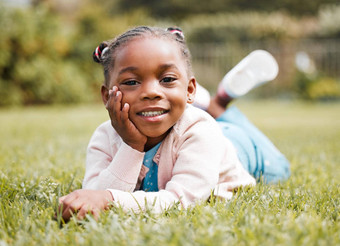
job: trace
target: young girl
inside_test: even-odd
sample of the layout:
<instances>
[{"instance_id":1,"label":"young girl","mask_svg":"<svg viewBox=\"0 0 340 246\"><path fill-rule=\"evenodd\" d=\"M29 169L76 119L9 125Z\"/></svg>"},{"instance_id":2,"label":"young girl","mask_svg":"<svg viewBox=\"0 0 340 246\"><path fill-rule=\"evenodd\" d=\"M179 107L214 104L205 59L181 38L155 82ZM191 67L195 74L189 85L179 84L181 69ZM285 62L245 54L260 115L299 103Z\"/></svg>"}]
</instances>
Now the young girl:
<instances>
[{"instance_id":1,"label":"young girl","mask_svg":"<svg viewBox=\"0 0 340 246\"><path fill-rule=\"evenodd\" d=\"M105 122L96 129L90 141L87 152L86 171L83 183L83 189L75 191L59 199L61 215L66 222L75 212L80 220L88 213L92 213L96 218L100 212L115 203L126 209L140 210L148 207L160 212L178 203L185 209L196 202L208 199L211 194L228 199L232 197L233 192L240 186L255 185L255 179L262 175L270 177L270 173L263 168L264 163L284 159L283 163L268 163L279 169L288 168L289 164L270 142L235 108L231 108L221 115L231 98L224 92L217 95L206 108L218 121L202 110L191 105L194 101L197 84L192 72L189 50L186 45L181 30L172 28L166 30L150 27L137 27L126 32L112 41L102 43L95 51L93 59L103 65L105 81L101 89L102 99L110 117L109 121ZM281 172L277 179L286 178ZM222 132L218 122L222 122ZM278 174L274 171L272 176Z\"/></svg>"}]
</instances>

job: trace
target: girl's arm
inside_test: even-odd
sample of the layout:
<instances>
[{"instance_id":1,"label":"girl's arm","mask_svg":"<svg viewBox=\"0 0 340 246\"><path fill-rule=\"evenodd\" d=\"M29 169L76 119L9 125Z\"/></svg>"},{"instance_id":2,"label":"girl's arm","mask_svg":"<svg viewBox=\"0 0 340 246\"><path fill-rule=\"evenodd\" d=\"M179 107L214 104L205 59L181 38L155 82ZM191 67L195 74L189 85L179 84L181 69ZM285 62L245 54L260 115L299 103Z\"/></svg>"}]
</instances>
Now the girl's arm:
<instances>
[{"instance_id":1,"label":"girl's arm","mask_svg":"<svg viewBox=\"0 0 340 246\"><path fill-rule=\"evenodd\" d=\"M86 170L82 189L96 189L94 190L106 189L110 187L121 190L131 192L135 189L138 178L141 168L144 156L144 153L134 149L121 140L119 136L112 127L109 120L97 128L92 137L87 148L86 165Z\"/></svg>"},{"instance_id":2,"label":"girl's arm","mask_svg":"<svg viewBox=\"0 0 340 246\"><path fill-rule=\"evenodd\" d=\"M234 147L224 137L215 122L207 121L188 127L187 131L176 139L171 134L164 142L160 148L164 148L163 156L168 156L160 160L158 172L160 178L167 182L160 187L160 191L156 192L133 191L137 182L144 154L137 151L133 152L128 145L116 146L107 138L103 141L104 136L110 135L106 132L110 122L98 128L89 145L87 168L83 188L92 189L101 189L101 197L92 198L91 203L95 201L100 202L94 208L85 203L78 203L89 196L91 199L91 191L84 190L75 192L80 196L70 193L67 198L61 201L62 206L72 211L76 211L83 208L89 208L90 212L105 209L111 201L127 210L144 210L148 207L156 211L161 211L179 202L184 209L198 201L207 199L220 181L223 180L223 191L218 189L218 193L224 193L231 197L233 190L242 185L255 184L254 180L242 167L237 157ZM108 202L106 188L110 191L112 196ZM110 149L116 154L114 158L110 157ZM172 170L165 170L170 166Z\"/></svg>"},{"instance_id":3,"label":"girl's arm","mask_svg":"<svg viewBox=\"0 0 340 246\"><path fill-rule=\"evenodd\" d=\"M217 186L220 180L220 176L223 176L225 197L230 197L235 189L242 185L255 184L254 180L242 167L238 159L234 147L223 136L219 128L209 122L204 122L191 127L181 136L179 140L173 143L174 149L166 145L169 141L165 142L163 147L168 152L176 152L175 163L168 163L160 162L159 172L163 170L162 165L174 165L170 173L171 177L162 188L159 192L150 192L138 191L131 193L115 189L110 189L115 203L120 205L127 210L131 209L135 210L144 209L148 207L155 211L161 211L179 202L182 207L186 208L198 201L203 201L207 200ZM164 175L159 173L158 178ZM224 173L219 172L224 169Z\"/></svg>"},{"instance_id":4,"label":"girl's arm","mask_svg":"<svg viewBox=\"0 0 340 246\"><path fill-rule=\"evenodd\" d=\"M76 214L78 219L83 219L88 212L98 219L100 211L107 209L113 201L112 195L106 188L112 188L124 191L127 193L131 192L135 189L144 156L144 153L138 151L132 148L120 139L119 135L113 129L109 120L98 127L91 138L87 151L86 166L85 176L83 182L83 189L74 191L71 193L60 198L58 211L64 220L68 221L73 214Z\"/></svg>"},{"instance_id":5,"label":"girl's arm","mask_svg":"<svg viewBox=\"0 0 340 246\"><path fill-rule=\"evenodd\" d=\"M135 126L128 117L129 105L125 104L122 108L122 94L115 85L111 91L103 85L102 92L105 105L110 117L111 126L107 125L98 128L92 138L88 147L86 163L86 172L83 184L83 188L96 189L103 189L110 187L126 191L133 191L135 187L141 168L144 155L144 146L147 139Z\"/></svg>"},{"instance_id":6,"label":"girl's arm","mask_svg":"<svg viewBox=\"0 0 340 246\"><path fill-rule=\"evenodd\" d=\"M128 172L122 173L119 165L127 165L132 167L129 156L124 156L125 162L115 163L115 161L110 159L107 148L110 144L109 141L103 141L102 137L105 135L105 125L101 125L96 131L90 142L88 154L88 160L83 190L75 191L59 200L63 218L67 221L73 213L77 213L77 218L82 218L88 212L92 213L97 218L99 211L106 209L111 202L121 206L127 210L144 210L148 207L157 212L164 210L179 202L185 208L197 201L207 199L218 182L219 176L219 169L224 152L223 145L219 146L212 143L218 144L221 139L221 133L213 129L202 131L200 135L197 130L191 129L181 136L180 141L176 141L172 138L165 140L163 147L167 153L177 152L175 164L168 157L159 164L173 166L173 170L169 172L171 176L164 188L157 192L133 191L136 183L131 179L133 175L137 179L138 175L137 168L132 170L135 174ZM112 197L108 197L105 189L109 189ZM165 174L159 173L159 178ZM159 167L160 172L165 168ZM173 145L176 145L176 149L172 149ZM100 189L97 191L86 189ZM91 156L96 159L94 163ZM117 152L118 156L122 154Z\"/></svg>"}]
</instances>

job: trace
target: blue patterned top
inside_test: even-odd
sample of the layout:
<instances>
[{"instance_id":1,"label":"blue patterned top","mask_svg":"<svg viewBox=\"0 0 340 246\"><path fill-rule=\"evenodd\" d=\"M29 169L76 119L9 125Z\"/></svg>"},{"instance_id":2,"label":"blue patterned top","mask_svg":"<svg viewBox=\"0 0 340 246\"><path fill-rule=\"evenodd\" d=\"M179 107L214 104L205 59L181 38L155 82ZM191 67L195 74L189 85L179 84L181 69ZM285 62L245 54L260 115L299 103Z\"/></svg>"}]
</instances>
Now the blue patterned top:
<instances>
[{"instance_id":1,"label":"blue patterned top","mask_svg":"<svg viewBox=\"0 0 340 246\"><path fill-rule=\"evenodd\" d=\"M146 174L141 186L141 190L147 191L150 192L154 191L158 191L158 166L153 160L154 157L161 144L161 142L155 146L151 149L146 152L144 157L143 164L145 166L149 168L149 170Z\"/></svg>"}]
</instances>

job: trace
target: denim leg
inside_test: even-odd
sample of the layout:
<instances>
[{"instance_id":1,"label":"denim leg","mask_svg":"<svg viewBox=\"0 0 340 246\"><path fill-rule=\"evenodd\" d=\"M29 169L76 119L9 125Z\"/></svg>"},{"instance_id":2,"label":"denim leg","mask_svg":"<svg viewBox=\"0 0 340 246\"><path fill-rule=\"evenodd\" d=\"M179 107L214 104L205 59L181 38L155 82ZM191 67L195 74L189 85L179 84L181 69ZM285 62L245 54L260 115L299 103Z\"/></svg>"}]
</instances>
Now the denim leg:
<instances>
[{"instance_id":1,"label":"denim leg","mask_svg":"<svg viewBox=\"0 0 340 246\"><path fill-rule=\"evenodd\" d=\"M241 128L236 125L235 124L226 122L218 121L218 123L220 126L223 132L224 136L228 138L233 144L236 149L238 157L240 161L243 166L248 172L254 176L256 176L257 170L256 171L257 166L256 161L256 153L252 142L246 133Z\"/></svg>"},{"instance_id":2,"label":"denim leg","mask_svg":"<svg viewBox=\"0 0 340 246\"><path fill-rule=\"evenodd\" d=\"M285 157L263 133L258 129L234 106L227 109L220 117L216 119L219 123L225 136L232 141L238 152L239 158L245 168L257 179L261 177L263 178L265 182L275 182L286 179L290 176L290 165L288 161Z\"/></svg>"}]
</instances>

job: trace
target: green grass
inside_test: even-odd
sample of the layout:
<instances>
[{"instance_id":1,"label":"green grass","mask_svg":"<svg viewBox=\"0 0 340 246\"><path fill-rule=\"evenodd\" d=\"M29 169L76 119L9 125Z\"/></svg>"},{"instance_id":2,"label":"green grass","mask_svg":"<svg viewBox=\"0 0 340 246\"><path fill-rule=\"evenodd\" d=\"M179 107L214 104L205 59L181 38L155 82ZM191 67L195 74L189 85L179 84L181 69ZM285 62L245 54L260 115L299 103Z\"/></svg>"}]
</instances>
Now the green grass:
<instances>
[{"instance_id":1,"label":"green grass","mask_svg":"<svg viewBox=\"0 0 340 246\"><path fill-rule=\"evenodd\" d=\"M239 106L257 126L267 134L292 163L292 177L286 182L275 185L259 185L247 191L239 191L230 202L213 201L209 203L200 204L188 210L171 209L159 215L154 214L151 210L141 214L125 213L117 207L103 214L98 222L89 217L87 221L79 222L74 220L61 227L52 218L56 204L57 197L80 187L83 175L86 146L94 130L100 123L108 118L103 106L39 107L0 110L0 245L158 245L340 245L340 218L339 214L340 200L340 103L318 104L311 104L299 102L280 102L270 101L250 102L239 102Z\"/></svg>"}]
</instances>

